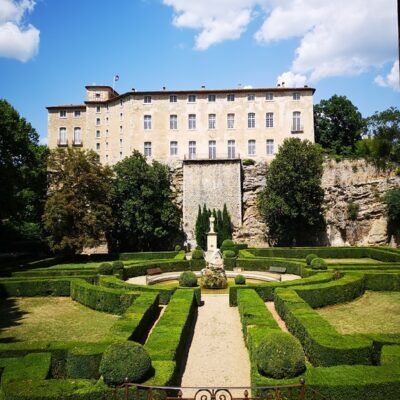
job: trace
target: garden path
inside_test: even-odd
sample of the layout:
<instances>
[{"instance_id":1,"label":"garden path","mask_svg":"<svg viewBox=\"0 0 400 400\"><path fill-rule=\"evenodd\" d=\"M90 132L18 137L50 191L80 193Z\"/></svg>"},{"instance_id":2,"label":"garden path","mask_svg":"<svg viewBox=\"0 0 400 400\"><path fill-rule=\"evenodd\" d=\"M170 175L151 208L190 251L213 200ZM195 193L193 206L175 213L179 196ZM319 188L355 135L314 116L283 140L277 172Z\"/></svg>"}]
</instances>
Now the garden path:
<instances>
[{"instance_id":1,"label":"garden path","mask_svg":"<svg viewBox=\"0 0 400 400\"><path fill-rule=\"evenodd\" d=\"M250 387L250 361L243 337L238 308L229 306L229 295L217 294L206 294L201 296L205 304L198 309L198 317L195 328L194 334L181 384L182 387ZM185 390L183 397L193 395L193 391ZM243 389L237 393L243 396Z\"/></svg>"}]
</instances>

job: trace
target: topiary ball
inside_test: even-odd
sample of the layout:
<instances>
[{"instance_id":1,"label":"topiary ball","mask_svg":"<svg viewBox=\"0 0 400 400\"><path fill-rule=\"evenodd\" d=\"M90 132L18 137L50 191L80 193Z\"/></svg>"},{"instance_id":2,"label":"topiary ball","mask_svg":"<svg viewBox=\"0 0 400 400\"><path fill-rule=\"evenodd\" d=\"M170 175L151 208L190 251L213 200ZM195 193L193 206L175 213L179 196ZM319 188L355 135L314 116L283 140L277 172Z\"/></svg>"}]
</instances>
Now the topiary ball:
<instances>
[{"instance_id":1,"label":"topiary ball","mask_svg":"<svg viewBox=\"0 0 400 400\"><path fill-rule=\"evenodd\" d=\"M230 250L225 250L223 254L225 256L223 257L230 258L234 258L236 255L234 251Z\"/></svg>"},{"instance_id":2,"label":"topiary ball","mask_svg":"<svg viewBox=\"0 0 400 400\"><path fill-rule=\"evenodd\" d=\"M311 263L311 267L312 269L321 270L325 270L327 269L327 265L324 259L320 258L314 258Z\"/></svg>"},{"instance_id":3,"label":"topiary ball","mask_svg":"<svg viewBox=\"0 0 400 400\"><path fill-rule=\"evenodd\" d=\"M195 287L199 284L197 284L197 279L196 274L190 271L184 271L186 272L182 272L179 279L179 285L183 287Z\"/></svg>"},{"instance_id":4,"label":"topiary ball","mask_svg":"<svg viewBox=\"0 0 400 400\"><path fill-rule=\"evenodd\" d=\"M180 245L176 245L175 247L175 251L177 252L181 251L181 246Z\"/></svg>"},{"instance_id":5,"label":"topiary ball","mask_svg":"<svg viewBox=\"0 0 400 400\"><path fill-rule=\"evenodd\" d=\"M235 244L232 240L228 239L226 239L222 242L221 247L221 251L223 252L229 250L234 251L236 255L237 249Z\"/></svg>"},{"instance_id":6,"label":"topiary ball","mask_svg":"<svg viewBox=\"0 0 400 400\"><path fill-rule=\"evenodd\" d=\"M201 250L197 250L197 249L192 252L192 259L203 259L204 257L203 251Z\"/></svg>"},{"instance_id":7,"label":"topiary ball","mask_svg":"<svg viewBox=\"0 0 400 400\"><path fill-rule=\"evenodd\" d=\"M306 368L305 363L305 355L302 347L298 339L287 333L281 332L277 332L268 334L259 345L256 351L256 360L258 369L260 373L266 376L278 379L292 378L297 376L304 372Z\"/></svg>"},{"instance_id":8,"label":"topiary ball","mask_svg":"<svg viewBox=\"0 0 400 400\"><path fill-rule=\"evenodd\" d=\"M242 274L241 276L240 274L235 277L235 284L238 285L245 285L246 283L246 279Z\"/></svg>"},{"instance_id":9,"label":"topiary ball","mask_svg":"<svg viewBox=\"0 0 400 400\"><path fill-rule=\"evenodd\" d=\"M110 386L116 386L124 383L127 377L128 382L141 383L147 379L151 370L151 360L147 352L139 343L126 341L128 342L116 343L112 344L104 351L101 361L99 371L103 376L104 382Z\"/></svg>"},{"instance_id":10,"label":"topiary ball","mask_svg":"<svg viewBox=\"0 0 400 400\"><path fill-rule=\"evenodd\" d=\"M104 275L111 275L113 272L113 267L110 263L106 262L105 263L101 263L98 268L98 270L99 274Z\"/></svg>"},{"instance_id":11,"label":"topiary ball","mask_svg":"<svg viewBox=\"0 0 400 400\"><path fill-rule=\"evenodd\" d=\"M112 263L113 273L114 275L118 275L121 279L123 279L124 271L124 264L122 261L118 260L117 260Z\"/></svg>"},{"instance_id":12,"label":"topiary ball","mask_svg":"<svg viewBox=\"0 0 400 400\"><path fill-rule=\"evenodd\" d=\"M308 254L306 257L306 262L308 266L311 265L312 260L316 258L317 258L319 257L315 254Z\"/></svg>"}]
</instances>

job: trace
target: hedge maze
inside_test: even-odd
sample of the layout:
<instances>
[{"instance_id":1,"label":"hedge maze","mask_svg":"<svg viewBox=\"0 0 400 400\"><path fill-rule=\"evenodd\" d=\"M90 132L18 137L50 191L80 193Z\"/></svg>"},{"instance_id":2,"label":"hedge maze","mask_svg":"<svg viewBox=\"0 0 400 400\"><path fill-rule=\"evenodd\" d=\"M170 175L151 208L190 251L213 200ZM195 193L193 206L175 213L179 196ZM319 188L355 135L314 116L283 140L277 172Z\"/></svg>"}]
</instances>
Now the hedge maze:
<instances>
[{"instance_id":1,"label":"hedge maze","mask_svg":"<svg viewBox=\"0 0 400 400\"><path fill-rule=\"evenodd\" d=\"M284 263L289 270L301 272L302 280L278 283L250 284L245 287L235 286L230 288L230 303L238 306L243 328L243 333L249 352L252 366L251 379L253 388L271 385L295 384L301 376L305 379L306 385L333 399L400 399L400 330L391 334L355 334L341 335L314 309L351 301L364 294L365 290L374 291L400 291L400 252L390 249L362 248L347 248L273 249L243 249L236 263L247 266L251 264L253 269L261 268L265 259L265 266L275 265ZM307 358L307 367L305 372L295 378L277 380L260 372L257 366L257 349L263 339L273 333L282 332L271 314L265 306L264 301L274 301L277 312L284 321L290 333L300 341ZM378 262L359 263L327 264L328 270L320 272L313 269L305 263L306 255L312 252L319 257L342 259L370 258Z\"/></svg>"},{"instance_id":2,"label":"hedge maze","mask_svg":"<svg viewBox=\"0 0 400 400\"><path fill-rule=\"evenodd\" d=\"M235 257L229 256L226 269L239 267L247 271L267 271L272 267L284 267L288 273L302 276L299 280L268 283L234 285L229 288L230 305L238 308L244 337L251 361L252 395L260 394L262 386L297 384L302 376L306 385L333 399L342 400L365 400L382 398L396 400L400 399L400 331L388 333L341 334L315 309L353 301L368 291L400 291L400 251L386 248L290 248L247 249L242 247L235 249ZM55 257L23 264L8 262L6 270L13 274L0 278L0 297L66 296L93 310L118 316L102 339L96 342L88 342L83 336L80 341L18 341L0 341L0 400L39 400L65 399L92 400L123 397L123 393L107 385L99 372L103 354L111 344L134 342L140 343L151 358L151 370L143 385L179 386L197 316L197 308L201 303L201 290L158 285L154 287L127 283L123 279L145 275L148 268L159 268L164 272L199 270L204 267L204 259L185 260L183 252L161 252L157 253L128 253L106 257L81 257L73 262ZM280 351L280 343L295 343L297 357L304 352L307 364L291 371L279 358L264 361L265 370L278 373L269 375L260 368L260 347L268 339ZM267 301L273 302L290 333L284 333L266 306ZM99 274L101 262L111 262L117 259L123 262L124 270L100 269L110 275ZM288 365L293 362L291 354L286 354ZM323 262L313 263L311 259L320 258ZM134 388L129 395L134 398Z\"/></svg>"}]
</instances>

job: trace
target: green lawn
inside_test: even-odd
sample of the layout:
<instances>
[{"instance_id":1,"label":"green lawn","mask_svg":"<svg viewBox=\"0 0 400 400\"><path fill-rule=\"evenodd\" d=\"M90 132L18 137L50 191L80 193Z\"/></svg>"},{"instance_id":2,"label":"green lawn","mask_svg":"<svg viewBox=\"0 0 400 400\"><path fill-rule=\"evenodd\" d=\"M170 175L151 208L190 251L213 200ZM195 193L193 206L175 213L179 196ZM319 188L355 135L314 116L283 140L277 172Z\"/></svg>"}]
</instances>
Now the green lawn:
<instances>
[{"instance_id":1,"label":"green lawn","mask_svg":"<svg viewBox=\"0 0 400 400\"><path fill-rule=\"evenodd\" d=\"M341 334L364 333L400 333L400 292L381 292L367 291L363 296L349 303L335 305L322 308L317 310L319 314L335 327Z\"/></svg>"},{"instance_id":2,"label":"green lawn","mask_svg":"<svg viewBox=\"0 0 400 400\"><path fill-rule=\"evenodd\" d=\"M89 262L87 263L74 263L64 264L60 264L47 268L40 268L43 269L57 270L59 269L63 270L72 269L82 269L86 268L91 269L96 268L102 263L96 262Z\"/></svg>"},{"instance_id":3,"label":"green lawn","mask_svg":"<svg viewBox=\"0 0 400 400\"><path fill-rule=\"evenodd\" d=\"M92 310L66 297L33 297L29 298L14 298L2 299L0 302L0 342L29 341L78 341L95 342L101 340L109 330L112 325L119 317L114 315L104 313Z\"/></svg>"},{"instance_id":4,"label":"green lawn","mask_svg":"<svg viewBox=\"0 0 400 400\"><path fill-rule=\"evenodd\" d=\"M370 265L378 264L382 264L383 262L374 259L368 258L352 258L338 259L334 259L326 258L325 260L329 265L340 264L348 264L352 265L361 264L372 264Z\"/></svg>"},{"instance_id":5,"label":"green lawn","mask_svg":"<svg viewBox=\"0 0 400 400\"><path fill-rule=\"evenodd\" d=\"M228 278L228 288L224 289L208 289L202 288L201 290L202 294L228 294L229 292L229 286L233 286L235 284L234 282L234 278ZM169 280L171 281L166 281L161 283L152 285L152 286L157 287L177 287L178 285L178 280ZM247 284L248 283L254 283L258 284L263 282L263 281L251 279L246 279ZM199 277L198 282L200 282L200 278Z\"/></svg>"}]
</instances>

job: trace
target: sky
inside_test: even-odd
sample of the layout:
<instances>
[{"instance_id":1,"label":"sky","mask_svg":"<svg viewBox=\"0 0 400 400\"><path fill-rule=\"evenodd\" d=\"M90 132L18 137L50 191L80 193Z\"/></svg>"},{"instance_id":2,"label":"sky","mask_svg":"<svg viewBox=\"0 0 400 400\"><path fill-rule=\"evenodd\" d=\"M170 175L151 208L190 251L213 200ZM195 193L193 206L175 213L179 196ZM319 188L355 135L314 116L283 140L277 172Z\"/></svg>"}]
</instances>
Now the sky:
<instances>
[{"instance_id":1,"label":"sky","mask_svg":"<svg viewBox=\"0 0 400 400\"><path fill-rule=\"evenodd\" d=\"M111 85L116 74L120 77L115 90L121 93L132 90L158 90L165 86L169 89L199 89L203 84L208 88L230 88L239 86L274 87L279 82L285 82L285 86L302 86L306 84L316 88L314 102L329 98L335 94L347 96L365 116L392 106L400 107L400 96L397 45L397 0L114 0L0 0L0 96L12 104L38 131L42 143L46 143L47 129L47 105L83 103L87 84Z\"/></svg>"}]
</instances>

